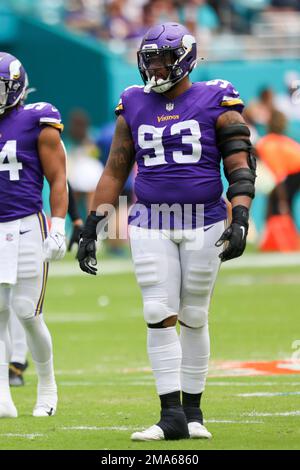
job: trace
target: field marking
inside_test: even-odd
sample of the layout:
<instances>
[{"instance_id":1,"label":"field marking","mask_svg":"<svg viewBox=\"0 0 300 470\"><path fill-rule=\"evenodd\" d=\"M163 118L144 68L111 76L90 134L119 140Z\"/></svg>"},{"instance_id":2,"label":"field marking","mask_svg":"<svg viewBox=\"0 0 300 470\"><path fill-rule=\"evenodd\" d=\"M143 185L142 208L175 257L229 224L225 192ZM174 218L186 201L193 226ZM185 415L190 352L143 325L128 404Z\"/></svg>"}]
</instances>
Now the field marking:
<instances>
[{"instance_id":1,"label":"field marking","mask_svg":"<svg viewBox=\"0 0 300 470\"><path fill-rule=\"evenodd\" d=\"M227 420L209 419L204 419L204 423L207 424L205 423L214 424L212 423L221 424L264 424L264 421L258 421L248 420L244 421L232 420Z\"/></svg>"},{"instance_id":2,"label":"field marking","mask_svg":"<svg viewBox=\"0 0 300 470\"><path fill-rule=\"evenodd\" d=\"M294 410L296 411L284 412L267 413L255 412L247 413L243 413L243 416L252 417L285 417L292 416L297 417L295 416L300 416L300 410Z\"/></svg>"},{"instance_id":3,"label":"field marking","mask_svg":"<svg viewBox=\"0 0 300 470\"><path fill-rule=\"evenodd\" d=\"M101 381L100 380L96 382L95 380L95 382L73 381L59 381L58 379L58 384L59 386L78 387L97 386L102 386L104 383Z\"/></svg>"},{"instance_id":4,"label":"field marking","mask_svg":"<svg viewBox=\"0 0 300 470\"><path fill-rule=\"evenodd\" d=\"M0 434L0 436L7 437L14 437L23 438L27 439L32 440L38 437L44 437L45 435L46 434L34 433L30 434L12 433L2 433L4 434Z\"/></svg>"},{"instance_id":5,"label":"field marking","mask_svg":"<svg viewBox=\"0 0 300 470\"><path fill-rule=\"evenodd\" d=\"M260 254L247 254L242 257L229 261L223 264L221 270L225 270L245 268L267 267L300 266L300 253L262 253ZM131 260L125 260L119 259L117 260L102 260L101 262L100 269L101 275L113 275L127 273L133 273L133 265ZM61 277L86 276L80 269L76 260L73 262L65 262L63 261L51 264L49 271L50 277Z\"/></svg>"},{"instance_id":6,"label":"field marking","mask_svg":"<svg viewBox=\"0 0 300 470\"><path fill-rule=\"evenodd\" d=\"M287 396L291 396L300 395L300 392L259 392L255 393L243 393L237 394L234 396L241 397L274 397Z\"/></svg>"},{"instance_id":7,"label":"field marking","mask_svg":"<svg viewBox=\"0 0 300 470\"><path fill-rule=\"evenodd\" d=\"M284 381L280 382L276 382L272 381L268 382L229 382L231 381L226 382L222 381L223 382L215 382L211 381L208 377L207 384L207 386L227 386L238 387L242 386L248 387L269 386L295 386L299 387L300 385L300 381L298 382L288 382Z\"/></svg>"},{"instance_id":8,"label":"field marking","mask_svg":"<svg viewBox=\"0 0 300 470\"><path fill-rule=\"evenodd\" d=\"M68 430L67 431L71 430L75 430L82 431L80 430L87 431L133 431L137 429L139 429L135 426L67 426L60 429L64 430Z\"/></svg>"},{"instance_id":9,"label":"field marking","mask_svg":"<svg viewBox=\"0 0 300 470\"><path fill-rule=\"evenodd\" d=\"M145 429L148 427L145 425L141 425L139 426L65 426L59 429L66 431L73 431L71 430L80 431L124 431L122 432L130 431L134 431L140 429ZM209 419L204 421L204 423L215 424L264 424L264 421L250 420L233 420Z\"/></svg>"},{"instance_id":10,"label":"field marking","mask_svg":"<svg viewBox=\"0 0 300 470\"><path fill-rule=\"evenodd\" d=\"M102 322L107 320L108 316L101 313L72 313L64 312L62 313L51 313L47 314L46 321L48 323L87 323Z\"/></svg>"},{"instance_id":11,"label":"field marking","mask_svg":"<svg viewBox=\"0 0 300 470\"><path fill-rule=\"evenodd\" d=\"M300 285L300 274L291 274L255 275L246 274L244 275L230 275L225 278L219 280L219 284L227 286L251 286L259 284L260 285Z\"/></svg>"}]
</instances>

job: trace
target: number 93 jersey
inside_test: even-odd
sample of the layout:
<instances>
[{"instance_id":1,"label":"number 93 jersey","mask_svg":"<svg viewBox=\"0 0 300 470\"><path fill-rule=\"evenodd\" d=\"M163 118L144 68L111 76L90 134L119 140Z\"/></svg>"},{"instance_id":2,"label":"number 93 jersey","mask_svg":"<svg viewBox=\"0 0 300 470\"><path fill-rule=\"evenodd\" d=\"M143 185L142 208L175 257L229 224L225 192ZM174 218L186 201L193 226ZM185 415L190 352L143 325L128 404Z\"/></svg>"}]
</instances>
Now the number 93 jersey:
<instances>
[{"instance_id":1,"label":"number 93 jersey","mask_svg":"<svg viewBox=\"0 0 300 470\"><path fill-rule=\"evenodd\" d=\"M5 222L22 218L42 211L42 204L43 172L38 153L38 138L41 131L44 126L53 126L60 130L64 129L63 128L59 111L49 103L40 102L16 107L5 113L0 119L0 195L1 199L0 212L0 222Z\"/></svg>"},{"instance_id":2,"label":"number 93 jersey","mask_svg":"<svg viewBox=\"0 0 300 470\"><path fill-rule=\"evenodd\" d=\"M243 112L243 103L232 84L224 80L214 80L206 82L194 82L189 89L174 99L169 99L164 95L153 92L145 93L144 87L135 86L127 88L122 94L115 113L124 117L131 130L134 141L138 171L135 183L135 192L139 203L148 207L154 204L176 204L203 205L204 211L204 225L215 223L226 218L226 206L222 196L223 189L220 172L220 163L221 157L216 144L216 122L219 115L231 109Z\"/></svg>"}]
</instances>

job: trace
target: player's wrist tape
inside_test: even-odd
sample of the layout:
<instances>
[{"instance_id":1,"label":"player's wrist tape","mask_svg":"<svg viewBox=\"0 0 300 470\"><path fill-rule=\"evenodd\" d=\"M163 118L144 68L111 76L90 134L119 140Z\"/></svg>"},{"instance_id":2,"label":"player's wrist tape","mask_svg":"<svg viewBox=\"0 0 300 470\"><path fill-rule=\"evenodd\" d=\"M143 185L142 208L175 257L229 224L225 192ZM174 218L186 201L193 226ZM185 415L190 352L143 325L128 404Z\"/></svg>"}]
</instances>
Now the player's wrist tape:
<instances>
[{"instance_id":1,"label":"player's wrist tape","mask_svg":"<svg viewBox=\"0 0 300 470\"><path fill-rule=\"evenodd\" d=\"M235 206L232 210L232 223L237 223L246 227L247 228L248 228L249 222L249 209L246 207L242 205L237 205L239 206Z\"/></svg>"},{"instance_id":2,"label":"player's wrist tape","mask_svg":"<svg viewBox=\"0 0 300 470\"><path fill-rule=\"evenodd\" d=\"M81 236L82 238L86 238L90 239L97 240L97 233L96 231L98 223L104 220L107 217L104 215L96 215L96 211L91 211L89 215L86 220Z\"/></svg>"},{"instance_id":3,"label":"player's wrist tape","mask_svg":"<svg viewBox=\"0 0 300 470\"><path fill-rule=\"evenodd\" d=\"M57 217L52 217L51 220L51 232L55 232L61 234L61 235L65 235L65 218Z\"/></svg>"}]
</instances>

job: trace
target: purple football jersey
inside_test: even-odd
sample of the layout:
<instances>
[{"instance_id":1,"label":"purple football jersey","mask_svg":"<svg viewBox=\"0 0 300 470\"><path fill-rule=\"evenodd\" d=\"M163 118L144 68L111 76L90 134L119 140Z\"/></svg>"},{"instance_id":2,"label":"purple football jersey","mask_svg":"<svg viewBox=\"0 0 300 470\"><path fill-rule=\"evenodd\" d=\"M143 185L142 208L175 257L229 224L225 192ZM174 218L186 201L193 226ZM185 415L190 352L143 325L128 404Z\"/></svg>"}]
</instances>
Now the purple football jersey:
<instances>
[{"instance_id":1,"label":"purple football jersey","mask_svg":"<svg viewBox=\"0 0 300 470\"><path fill-rule=\"evenodd\" d=\"M19 219L42 210L43 171L41 165L38 153L38 139L41 129L45 126L50 125L62 130L63 128L59 111L49 103L41 102L13 108L0 117L0 196L1 200L0 209L0 222L4 222Z\"/></svg>"},{"instance_id":2,"label":"purple football jersey","mask_svg":"<svg viewBox=\"0 0 300 470\"><path fill-rule=\"evenodd\" d=\"M160 204L169 204L192 205L194 218L196 206L202 205L204 219L201 225L213 224L227 217L226 204L222 197L223 188L220 173L220 165L221 157L216 144L216 121L221 114L229 110L235 110L242 112L244 105L233 85L226 80L214 80L206 82L195 82L189 89L173 100L155 92L145 93L144 87L134 86L124 90L115 113L123 115L131 130L135 146L138 171L135 182L135 191L138 205L150 206ZM135 218L131 215L128 222L135 224ZM193 221L193 226L199 226L199 222Z\"/></svg>"}]
</instances>

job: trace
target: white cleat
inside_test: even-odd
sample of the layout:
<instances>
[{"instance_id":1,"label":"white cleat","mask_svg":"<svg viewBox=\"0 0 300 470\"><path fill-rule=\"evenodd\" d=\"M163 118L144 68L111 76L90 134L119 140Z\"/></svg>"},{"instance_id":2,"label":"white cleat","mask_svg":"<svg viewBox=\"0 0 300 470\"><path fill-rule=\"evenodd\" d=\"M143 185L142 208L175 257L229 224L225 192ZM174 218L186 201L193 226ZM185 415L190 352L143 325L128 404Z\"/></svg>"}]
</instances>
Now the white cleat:
<instances>
[{"instance_id":1,"label":"white cleat","mask_svg":"<svg viewBox=\"0 0 300 470\"><path fill-rule=\"evenodd\" d=\"M140 432L136 432L131 435L131 440L134 441L154 441L163 440L165 439L163 430L158 426L154 425L145 430Z\"/></svg>"},{"instance_id":2,"label":"white cleat","mask_svg":"<svg viewBox=\"0 0 300 470\"><path fill-rule=\"evenodd\" d=\"M212 434L207 430L205 426L204 426L198 422L192 422L188 423L188 428L191 440L192 439L210 439L212 438Z\"/></svg>"},{"instance_id":3,"label":"white cleat","mask_svg":"<svg viewBox=\"0 0 300 470\"><path fill-rule=\"evenodd\" d=\"M52 416L56 413L57 403L58 398L57 393L56 384L51 390L48 388L44 389L40 388L38 391L38 399L33 411L33 417L47 417Z\"/></svg>"},{"instance_id":4,"label":"white cleat","mask_svg":"<svg viewBox=\"0 0 300 470\"><path fill-rule=\"evenodd\" d=\"M33 416L36 417L47 417L55 415L56 409L54 408L46 405L40 406L36 405L33 411Z\"/></svg>"},{"instance_id":5,"label":"white cleat","mask_svg":"<svg viewBox=\"0 0 300 470\"><path fill-rule=\"evenodd\" d=\"M0 403L0 418L17 418L18 414L17 410L13 402L3 402L5 403Z\"/></svg>"}]
</instances>

